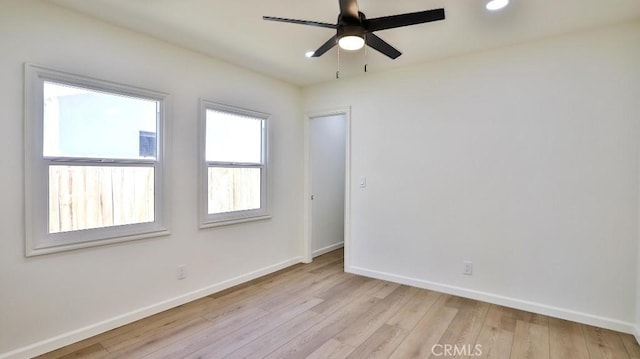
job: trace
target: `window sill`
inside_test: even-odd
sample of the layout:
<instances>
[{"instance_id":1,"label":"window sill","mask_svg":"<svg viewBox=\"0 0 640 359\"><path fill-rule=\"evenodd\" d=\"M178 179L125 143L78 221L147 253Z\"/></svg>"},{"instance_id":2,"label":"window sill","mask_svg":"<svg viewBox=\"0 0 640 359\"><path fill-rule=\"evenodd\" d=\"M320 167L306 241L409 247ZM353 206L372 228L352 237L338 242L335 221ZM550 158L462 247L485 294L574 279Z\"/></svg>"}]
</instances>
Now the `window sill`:
<instances>
[{"instance_id":1,"label":"window sill","mask_svg":"<svg viewBox=\"0 0 640 359\"><path fill-rule=\"evenodd\" d=\"M111 238L95 240L83 242L65 244L59 245L45 244L32 248L27 248L26 257L29 257L54 253L70 251L79 249L95 247L124 242L167 236L171 234L169 230L165 229L161 229L155 231L145 232L137 234L122 236Z\"/></svg>"},{"instance_id":2,"label":"window sill","mask_svg":"<svg viewBox=\"0 0 640 359\"><path fill-rule=\"evenodd\" d=\"M261 215L259 216L250 217L244 218L239 218L226 220L222 220L214 222L210 222L202 223L199 228L202 229L211 228L236 224L257 221L268 220L272 218L271 215Z\"/></svg>"}]
</instances>

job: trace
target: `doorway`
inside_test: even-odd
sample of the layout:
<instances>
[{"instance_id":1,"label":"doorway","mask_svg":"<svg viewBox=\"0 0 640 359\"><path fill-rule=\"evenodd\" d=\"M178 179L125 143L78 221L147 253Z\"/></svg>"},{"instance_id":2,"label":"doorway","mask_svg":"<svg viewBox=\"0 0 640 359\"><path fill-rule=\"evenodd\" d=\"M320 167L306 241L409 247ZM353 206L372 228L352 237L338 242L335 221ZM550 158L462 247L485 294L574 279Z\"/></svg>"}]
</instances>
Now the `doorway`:
<instances>
[{"instance_id":1,"label":"doorway","mask_svg":"<svg viewBox=\"0 0 640 359\"><path fill-rule=\"evenodd\" d=\"M347 257L348 235L348 198L349 188L348 184L349 172L349 110L339 110L307 116L306 126L307 134L307 157L306 174L307 178L306 232L306 245L305 262L310 262L315 257L345 246L345 266Z\"/></svg>"}]
</instances>

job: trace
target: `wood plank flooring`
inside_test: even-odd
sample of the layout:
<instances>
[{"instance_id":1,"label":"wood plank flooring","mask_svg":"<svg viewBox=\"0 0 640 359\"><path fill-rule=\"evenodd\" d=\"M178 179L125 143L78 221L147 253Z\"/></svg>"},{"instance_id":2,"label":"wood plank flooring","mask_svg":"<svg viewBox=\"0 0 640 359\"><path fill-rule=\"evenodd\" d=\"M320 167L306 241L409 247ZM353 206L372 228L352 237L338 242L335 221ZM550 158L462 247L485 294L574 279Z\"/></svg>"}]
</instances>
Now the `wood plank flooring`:
<instances>
[{"instance_id":1,"label":"wood plank flooring","mask_svg":"<svg viewBox=\"0 0 640 359\"><path fill-rule=\"evenodd\" d=\"M312 264L301 264L158 314L46 354L39 358L279 358L453 358L576 359L587 358L640 359L640 347L633 336L608 330L417 288L343 273L343 250L338 250L316 258Z\"/></svg>"}]
</instances>

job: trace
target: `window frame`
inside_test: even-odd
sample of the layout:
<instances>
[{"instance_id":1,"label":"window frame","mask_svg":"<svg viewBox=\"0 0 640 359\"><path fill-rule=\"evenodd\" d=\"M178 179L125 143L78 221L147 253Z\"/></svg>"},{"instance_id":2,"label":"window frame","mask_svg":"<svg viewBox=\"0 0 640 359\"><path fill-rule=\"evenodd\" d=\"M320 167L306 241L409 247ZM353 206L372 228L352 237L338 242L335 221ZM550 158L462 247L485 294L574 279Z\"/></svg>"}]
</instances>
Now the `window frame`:
<instances>
[{"instance_id":1,"label":"window frame","mask_svg":"<svg viewBox=\"0 0 640 359\"><path fill-rule=\"evenodd\" d=\"M204 99L200 99L199 150L200 157L199 194L200 229L268 219L271 219L268 204L268 134L270 114L260 112L222 104ZM258 119L263 121L261 144L261 164L212 161L207 161L206 154L207 135L206 130L207 110L223 112ZM208 214L208 167L243 168L261 168L260 185L260 208L213 214Z\"/></svg>"},{"instance_id":2,"label":"window frame","mask_svg":"<svg viewBox=\"0 0 640 359\"><path fill-rule=\"evenodd\" d=\"M166 171L165 156L165 132L167 116L170 105L170 98L168 94L118 83L93 78L32 64L25 63L25 127L24 131L25 155L25 253L27 257L147 238L168 235L169 232L165 225L164 200L165 194L164 179ZM43 90L45 82L50 82L69 85L107 93L157 101L156 143L157 151L155 159L123 159L101 158L45 157L43 151L44 121L44 111ZM49 233L49 169L51 165L72 166L126 167L152 167L154 172L154 221L53 233Z\"/></svg>"}]
</instances>

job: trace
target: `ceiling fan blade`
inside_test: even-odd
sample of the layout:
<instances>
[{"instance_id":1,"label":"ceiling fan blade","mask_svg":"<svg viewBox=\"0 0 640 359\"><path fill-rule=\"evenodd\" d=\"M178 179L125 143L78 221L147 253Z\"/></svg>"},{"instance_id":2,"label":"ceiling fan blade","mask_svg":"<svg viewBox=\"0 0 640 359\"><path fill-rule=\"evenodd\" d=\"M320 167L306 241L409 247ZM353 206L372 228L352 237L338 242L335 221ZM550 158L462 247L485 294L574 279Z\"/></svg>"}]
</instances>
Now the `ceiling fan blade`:
<instances>
[{"instance_id":1,"label":"ceiling fan blade","mask_svg":"<svg viewBox=\"0 0 640 359\"><path fill-rule=\"evenodd\" d=\"M337 45L337 41L338 41L337 35L334 35L334 36L324 43L321 47L317 49L311 57L319 57L328 51L332 48Z\"/></svg>"},{"instance_id":2,"label":"ceiling fan blade","mask_svg":"<svg viewBox=\"0 0 640 359\"><path fill-rule=\"evenodd\" d=\"M445 19L445 11L442 9L436 9L418 12L375 18L365 20L363 24L367 31L371 32L375 31L406 26L429 22L442 20Z\"/></svg>"},{"instance_id":3,"label":"ceiling fan blade","mask_svg":"<svg viewBox=\"0 0 640 359\"><path fill-rule=\"evenodd\" d=\"M357 3L357 0L339 0L340 8L340 14L343 15L347 15L350 17L358 19L359 17L359 11Z\"/></svg>"},{"instance_id":4,"label":"ceiling fan blade","mask_svg":"<svg viewBox=\"0 0 640 359\"><path fill-rule=\"evenodd\" d=\"M263 16L263 20L280 22L291 23L320 27L335 29L337 29L337 25L333 24L326 23L313 21L303 20L291 19L275 17L267 16Z\"/></svg>"},{"instance_id":5,"label":"ceiling fan blade","mask_svg":"<svg viewBox=\"0 0 640 359\"><path fill-rule=\"evenodd\" d=\"M387 56L391 58L391 59L395 59L401 55L401 52L396 49L380 38L372 33L365 34L365 40L367 45Z\"/></svg>"}]
</instances>

